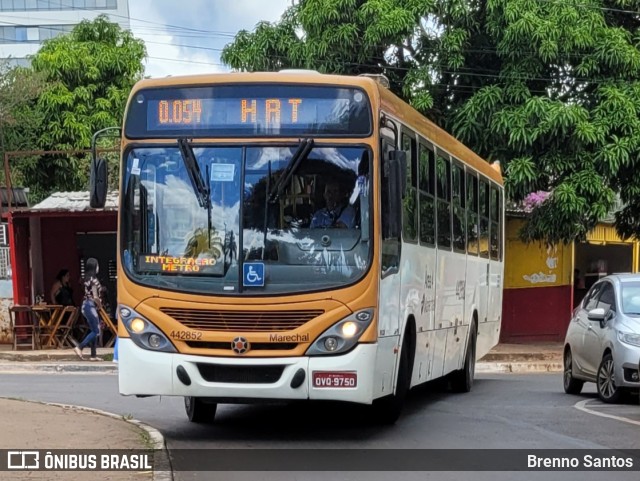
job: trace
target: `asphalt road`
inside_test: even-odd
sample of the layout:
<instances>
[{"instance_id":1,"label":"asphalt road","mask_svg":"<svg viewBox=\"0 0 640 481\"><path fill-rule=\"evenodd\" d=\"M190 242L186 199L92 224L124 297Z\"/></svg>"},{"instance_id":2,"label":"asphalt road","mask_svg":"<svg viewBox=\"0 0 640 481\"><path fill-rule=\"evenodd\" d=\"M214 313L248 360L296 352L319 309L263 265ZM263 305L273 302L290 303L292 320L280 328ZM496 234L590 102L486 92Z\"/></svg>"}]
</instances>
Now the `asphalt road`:
<instances>
[{"instance_id":1,"label":"asphalt road","mask_svg":"<svg viewBox=\"0 0 640 481\"><path fill-rule=\"evenodd\" d=\"M622 406L602 406L597 399L593 385L587 384L583 395L570 396L563 393L561 373L547 374L513 375L507 374L479 375L472 394L454 394L434 385L411 393L403 418L393 427L373 426L369 423L369 412L355 405L306 403L271 405L223 405L219 407L215 425L209 426L194 425L187 421L181 398L131 398L117 394L117 377L113 375L0 374L0 395L35 400L75 404L97 408L124 415L130 415L159 429L164 435L169 448L300 448L446 449L640 449L640 409L637 398ZM271 479L320 480L422 480L426 479L477 480L600 480L605 476L609 481L638 480L638 472L460 472L258 472L182 472L175 473L178 480L212 479L219 480ZM381 455L393 456L393 452L381 451ZM577 409L578 402L584 409Z\"/></svg>"}]
</instances>

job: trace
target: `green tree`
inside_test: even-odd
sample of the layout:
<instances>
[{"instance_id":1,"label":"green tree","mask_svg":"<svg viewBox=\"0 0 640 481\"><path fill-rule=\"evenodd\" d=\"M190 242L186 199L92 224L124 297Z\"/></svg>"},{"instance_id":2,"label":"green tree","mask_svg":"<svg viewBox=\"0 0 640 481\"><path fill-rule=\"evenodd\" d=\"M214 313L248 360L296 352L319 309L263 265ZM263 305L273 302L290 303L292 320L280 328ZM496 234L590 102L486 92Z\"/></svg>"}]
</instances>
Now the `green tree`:
<instances>
[{"instance_id":1,"label":"green tree","mask_svg":"<svg viewBox=\"0 0 640 481\"><path fill-rule=\"evenodd\" d=\"M84 21L75 27L71 33L46 41L32 59L32 69L44 76L48 85L38 98L36 108L42 115L44 122L38 136L37 147L43 150L77 150L90 148L92 134L103 128L121 125L126 101L133 84L142 77L144 70L142 63L147 53L143 41L134 38L130 31L122 30L118 24L110 22L106 16L100 16L92 21ZM88 174L88 156L57 156L49 155L23 166L23 174L37 197L42 197L54 190L73 190L86 189Z\"/></svg>"},{"instance_id":2,"label":"green tree","mask_svg":"<svg viewBox=\"0 0 640 481\"><path fill-rule=\"evenodd\" d=\"M489 158L505 160L508 192L513 200L522 200L530 192L541 190L551 192L550 196L534 210L522 233L525 239L555 242L584 238L589 230L612 209L617 193L628 205L618 217L617 227L625 235L640 235L640 222L634 223L629 215L636 207L631 203L640 187L640 176L634 175L640 158L640 18L637 1L492 0L487 3L486 30L492 39L501 64L491 85L484 86L453 114L453 131Z\"/></svg>"},{"instance_id":3,"label":"green tree","mask_svg":"<svg viewBox=\"0 0 640 481\"><path fill-rule=\"evenodd\" d=\"M618 193L627 206L617 217L617 226L623 234L640 236L640 149L640 0L406 0L298 0L276 24L260 23L253 32L242 31L223 51L222 60L233 68L252 71L286 68L309 68L342 74L383 73L390 77L392 90L489 160L500 160L505 171L509 198L522 201L529 193L542 190L552 194L534 210L522 234L525 239L558 242L583 238L598 220L606 216Z\"/></svg>"},{"instance_id":4,"label":"green tree","mask_svg":"<svg viewBox=\"0 0 640 481\"><path fill-rule=\"evenodd\" d=\"M42 124L42 116L32 108L34 103L44 86L41 76L36 74L29 69L18 67L12 67L6 62L1 62L0 67L0 159L4 159L5 152L25 150L32 149L37 138L36 134ZM19 176L11 179L14 186L24 182ZM0 176L3 180L3 185L6 185L4 169L1 169Z\"/></svg>"}]
</instances>

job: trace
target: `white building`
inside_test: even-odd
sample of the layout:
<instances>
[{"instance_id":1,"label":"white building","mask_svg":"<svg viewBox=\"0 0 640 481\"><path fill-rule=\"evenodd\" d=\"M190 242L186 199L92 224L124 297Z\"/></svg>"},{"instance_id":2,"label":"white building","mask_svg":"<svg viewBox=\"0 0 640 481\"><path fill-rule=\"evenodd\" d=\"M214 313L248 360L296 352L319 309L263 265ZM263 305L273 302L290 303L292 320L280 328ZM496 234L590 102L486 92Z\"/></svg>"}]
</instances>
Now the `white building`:
<instances>
[{"instance_id":1,"label":"white building","mask_svg":"<svg viewBox=\"0 0 640 481\"><path fill-rule=\"evenodd\" d=\"M28 61L26 57L37 52L43 41L72 30L74 26L84 20L91 20L102 14L107 14L111 21L119 23L123 29L130 29L128 0L0 0L0 59L9 59L9 63L27 65Z\"/></svg>"}]
</instances>

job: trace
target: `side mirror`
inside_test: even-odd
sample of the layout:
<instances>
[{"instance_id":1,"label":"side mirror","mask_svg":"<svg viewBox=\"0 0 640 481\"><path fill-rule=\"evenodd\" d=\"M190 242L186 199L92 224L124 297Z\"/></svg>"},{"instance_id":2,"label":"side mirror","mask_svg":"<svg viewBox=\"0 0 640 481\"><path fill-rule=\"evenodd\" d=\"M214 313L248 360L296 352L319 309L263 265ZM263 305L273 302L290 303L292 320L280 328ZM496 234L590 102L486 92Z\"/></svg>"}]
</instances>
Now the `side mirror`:
<instances>
[{"instance_id":1,"label":"side mirror","mask_svg":"<svg viewBox=\"0 0 640 481\"><path fill-rule=\"evenodd\" d=\"M383 171L385 190L386 211L383 217L384 221L383 226L383 239L399 239L401 235L402 223L402 206L403 190L406 189L405 181L406 161L406 153L403 151L390 151L384 161Z\"/></svg>"},{"instance_id":2,"label":"side mirror","mask_svg":"<svg viewBox=\"0 0 640 481\"><path fill-rule=\"evenodd\" d=\"M92 155L90 173L90 208L101 208L105 207L108 188L108 180L107 163L105 159L98 158L97 152L97 141L99 137L104 136L119 138L121 137L121 131L119 127L109 127L98 131L92 136L91 145L91 151Z\"/></svg>"},{"instance_id":3,"label":"side mirror","mask_svg":"<svg viewBox=\"0 0 640 481\"><path fill-rule=\"evenodd\" d=\"M606 312L604 308L597 308L590 310L587 315L587 316L590 321L603 322L605 319L607 313Z\"/></svg>"},{"instance_id":4,"label":"side mirror","mask_svg":"<svg viewBox=\"0 0 640 481\"><path fill-rule=\"evenodd\" d=\"M107 164L106 160L102 158L93 159L91 163L90 180L90 208L104 208L106 201L108 186L108 179Z\"/></svg>"}]
</instances>

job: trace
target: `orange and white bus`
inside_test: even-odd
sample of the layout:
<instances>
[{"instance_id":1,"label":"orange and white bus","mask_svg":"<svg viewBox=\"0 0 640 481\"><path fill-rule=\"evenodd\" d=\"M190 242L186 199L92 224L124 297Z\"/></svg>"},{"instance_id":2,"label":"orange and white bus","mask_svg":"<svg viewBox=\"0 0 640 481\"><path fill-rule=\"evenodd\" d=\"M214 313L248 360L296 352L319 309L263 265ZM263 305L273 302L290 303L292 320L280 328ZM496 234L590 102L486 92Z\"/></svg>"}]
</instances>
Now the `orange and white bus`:
<instances>
[{"instance_id":1,"label":"orange and white bus","mask_svg":"<svg viewBox=\"0 0 640 481\"><path fill-rule=\"evenodd\" d=\"M373 78L324 75L309 71L285 71L277 73L238 73L142 80L133 87L126 110L122 135L118 257L119 391L125 395L182 395L190 421L212 422L218 403L240 403L261 400L332 400L374 405L380 421L393 422L399 416L406 393L413 386L447 375L455 391L470 391L476 361L499 341L503 263L503 185L499 167L489 164L409 106ZM106 172L100 159L93 159L92 192L94 207L102 202Z\"/></svg>"}]
</instances>

